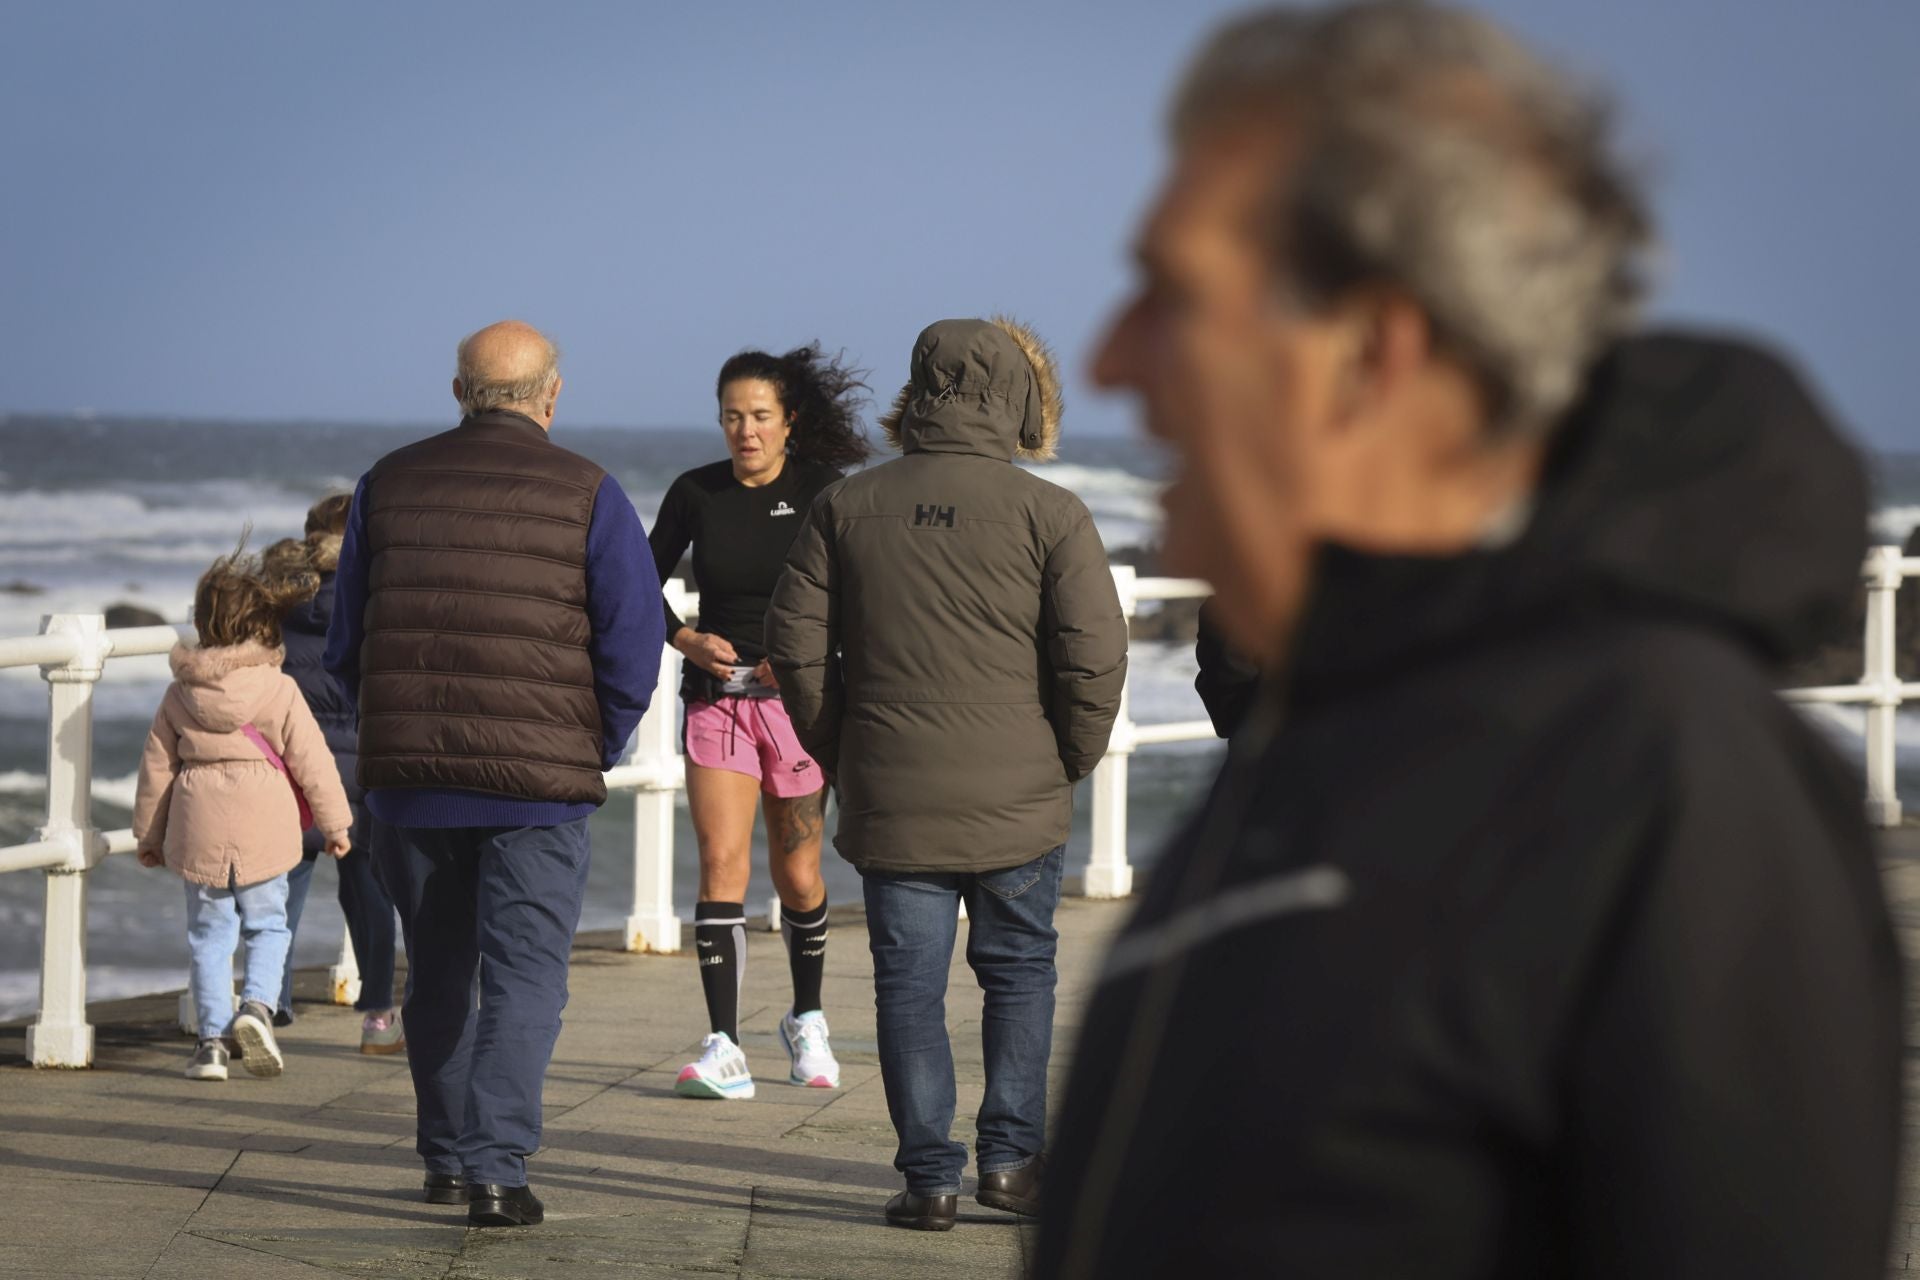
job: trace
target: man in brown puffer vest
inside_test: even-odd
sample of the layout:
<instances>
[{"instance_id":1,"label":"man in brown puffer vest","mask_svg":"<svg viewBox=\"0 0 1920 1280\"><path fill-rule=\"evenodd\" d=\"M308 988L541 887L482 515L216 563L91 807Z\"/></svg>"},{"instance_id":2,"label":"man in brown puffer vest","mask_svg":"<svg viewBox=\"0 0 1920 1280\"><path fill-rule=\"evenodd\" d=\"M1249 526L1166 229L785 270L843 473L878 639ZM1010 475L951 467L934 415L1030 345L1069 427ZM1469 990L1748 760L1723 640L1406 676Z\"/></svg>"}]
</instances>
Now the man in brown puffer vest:
<instances>
[{"instance_id":1,"label":"man in brown puffer vest","mask_svg":"<svg viewBox=\"0 0 1920 1280\"><path fill-rule=\"evenodd\" d=\"M1012 464L1016 456L1045 460L1054 453L1061 410L1057 376L1042 342L1013 321L947 320L925 329L912 354L911 379L881 426L906 456L847 478L821 493L794 545L767 617L766 646L797 734L834 780L840 808L835 847L862 872L874 964L882 1074L907 1188L886 1206L892 1224L939 1231L953 1226L966 1150L950 1137L956 1095L943 1001L960 901L969 911L968 958L985 992L986 1091L978 1121L979 1201L1020 1213L1038 1212L1055 976L1053 914L1058 897L1073 787L1103 756L1123 691L1128 633L1099 534L1078 497Z\"/></svg>"},{"instance_id":2,"label":"man in brown puffer vest","mask_svg":"<svg viewBox=\"0 0 1920 1280\"><path fill-rule=\"evenodd\" d=\"M358 484L342 545L324 663L358 703L359 778L369 809L390 831L386 876L407 918L411 987L404 1009L418 1109L417 1135L428 1203L467 1203L472 1225L529 1225L542 1219L542 1206L526 1185L525 1158L539 1147L542 1085L566 1001L571 941L580 916L589 860L588 817L606 798L601 771L615 763L654 691L665 631L657 577L638 516L613 476L548 439L561 383L554 346L529 325L503 321L461 342L453 391L465 414L459 427L388 454Z\"/></svg>"}]
</instances>

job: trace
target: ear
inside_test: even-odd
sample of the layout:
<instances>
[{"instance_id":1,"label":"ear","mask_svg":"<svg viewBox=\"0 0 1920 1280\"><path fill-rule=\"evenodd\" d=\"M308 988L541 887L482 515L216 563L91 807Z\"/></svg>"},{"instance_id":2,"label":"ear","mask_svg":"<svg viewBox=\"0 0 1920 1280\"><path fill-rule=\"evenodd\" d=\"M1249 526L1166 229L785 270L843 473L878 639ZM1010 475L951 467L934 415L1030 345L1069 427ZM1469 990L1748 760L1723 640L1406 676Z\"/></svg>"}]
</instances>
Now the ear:
<instances>
[{"instance_id":1,"label":"ear","mask_svg":"<svg viewBox=\"0 0 1920 1280\"><path fill-rule=\"evenodd\" d=\"M1431 330L1423 310L1407 295L1393 290L1373 289L1359 291L1336 309L1330 339L1337 348L1332 422L1339 428L1354 428L1379 420L1381 411L1412 384L1433 354Z\"/></svg>"},{"instance_id":2,"label":"ear","mask_svg":"<svg viewBox=\"0 0 1920 1280\"><path fill-rule=\"evenodd\" d=\"M457 403L463 401L464 397L464 393L462 381L457 377L452 380L451 387L453 395Z\"/></svg>"}]
</instances>

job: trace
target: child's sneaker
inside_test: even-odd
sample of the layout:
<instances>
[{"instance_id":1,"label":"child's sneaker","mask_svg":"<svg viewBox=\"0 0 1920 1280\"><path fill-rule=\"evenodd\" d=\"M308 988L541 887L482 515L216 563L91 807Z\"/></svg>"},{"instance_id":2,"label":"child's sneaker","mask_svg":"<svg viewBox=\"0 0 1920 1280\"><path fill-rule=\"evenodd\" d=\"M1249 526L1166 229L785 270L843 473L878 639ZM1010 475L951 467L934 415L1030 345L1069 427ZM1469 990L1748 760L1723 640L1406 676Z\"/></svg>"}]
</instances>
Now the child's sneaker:
<instances>
[{"instance_id":1,"label":"child's sneaker","mask_svg":"<svg viewBox=\"0 0 1920 1280\"><path fill-rule=\"evenodd\" d=\"M838 1088L840 1079L840 1067L830 1048L827 1023L822 1012L812 1011L796 1016L790 1010L779 1023L780 1038L790 1057L790 1082L802 1086L822 1088Z\"/></svg>"},{"instance_id":2,"label":"child's sneaker","mask_svg":"<svg viewBox=\"0 0 1920 1280\"><path fill-rule=\"evenodd\" d=\"M228 1079L229 1054L224 1043L219 1037L199 1040L196 1050L184 1074L188 1079L197 1080L224 1081Z\"/></svg>"},{"instance_id":3,"label":"child's sneaker","mask_svg":"<svg viewBox=\"0 0 1920 1280\"><path fill-rule=\"evenodd\" d=\"M360 1050L361 1054L386 1055L402 1051L406 1048L399 1010L391 1008L381 1012L369 1012L363 1017Z\"/></svg>"},{"instance_id":4,"label":"child's sneaker","mask_svg":"<svg viewBox=\"0 0 1920 1280\"><path fill-rule=\"evenodd\" d=\"M742 1051L725 1033L714 1032L702 1041L702 1057L681 1070L674 1086L675 1093L681 1096L697 1098L745 1099L754 1097L754 1085Z\"/></svg>"},{"instance_id":5,"label":"child's sneaker","mask_svg":"<svg viewBox=\"0 0 1920 1280\"><path fill-rule=\"evenodd\" d=\"M272 1011L263 1003L256 1001L243 1002L230 1033L239 1046L244 1068L255 1077L273 1077L282 1073L284 1060L275 1038L272 1026Z\"/></svg>"}]
</instances>

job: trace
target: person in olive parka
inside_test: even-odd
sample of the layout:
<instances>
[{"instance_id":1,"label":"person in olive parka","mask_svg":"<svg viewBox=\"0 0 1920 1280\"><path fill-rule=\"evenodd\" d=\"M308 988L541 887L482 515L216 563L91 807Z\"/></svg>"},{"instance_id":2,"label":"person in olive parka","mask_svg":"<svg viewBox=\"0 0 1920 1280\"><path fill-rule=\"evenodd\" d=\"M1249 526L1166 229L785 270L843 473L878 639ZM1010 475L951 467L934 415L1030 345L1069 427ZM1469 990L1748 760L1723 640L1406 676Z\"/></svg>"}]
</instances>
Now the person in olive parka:
<instances>
[{"instance_id":1,"label":"person in olive parka","mask_svg":"<svg viewBox=\"0 0 1920 1280\"><path fill-rule=\"evenodd\" d=\"M906 1187L886 1208L892 1224L939 1231L953 1226L966 1149L950 1137L956 1095L943 998L961 900L969 911L968 959L985 991L986 1090L978 1120L979 1201L1024 1214L1039 1212L1055 972L1053 924L1074 785L1103 755L1123 691L1128 634L1103 546L1084 503L1012 462L1052 456L1061 416L1057 374L1039 337L1014 321L946 320L927 327L914 347L909 382L880 426L906 456L842 480L821 493L795 542L766 619L767 653L800 740L835 781L840 808L835 847L861 871L874 961L882 1074Z\"/></svg>"}]
</instances>

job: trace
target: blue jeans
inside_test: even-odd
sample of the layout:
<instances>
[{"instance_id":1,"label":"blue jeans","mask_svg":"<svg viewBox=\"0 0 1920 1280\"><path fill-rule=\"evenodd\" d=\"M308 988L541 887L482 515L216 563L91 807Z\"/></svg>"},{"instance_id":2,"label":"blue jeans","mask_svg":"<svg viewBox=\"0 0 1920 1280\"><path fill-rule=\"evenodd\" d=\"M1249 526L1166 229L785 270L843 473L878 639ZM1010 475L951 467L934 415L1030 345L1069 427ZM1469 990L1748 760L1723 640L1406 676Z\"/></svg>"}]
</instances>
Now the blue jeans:
<instances>
[{"instance_id":1,"label":"blue jeans","mask_svg":"<svg viewBox=\"0 0 1920 1280\"><path fill-rule=\"evenodd\" d=\"M392 845L385 869L410 911L410 990L403 1008L417 1105L417 1149L430 1173L464 1173L472 1182L516 1186L526 1184L525 1160L540 1146L542 1082L561 1026L572 940L580 918L590 854L587 818L547 828L388 828ZM479 975L479 1009L473 1001L476 970Z\"/></svg>"},{"instance_id":2,"label":"blue jeans","mask_svg":"<svg viewBox=\"0 0 1920 1280\"><path fill-rule=\"evenodd\" d=\"M233 955L242 936L246 940L242 1001L257 1001L271 1008L278 991L292 937L287 921L288 876L284 874L254 885L218 889L191 881L185 884L190 952L190 982L200 1039L223 1036L233 1017Z\"/></svg>"},{"instance_id":3,"label":"blue jeans","mask_svg":"<svg viewBox=\"0 0 1920 1280\"><path fill-rule=\"evenodd\" d=\"M977 1122L977 1169L982 1174L1019 1170L1041 1153L1045 1133L1047 1068L1051 1050L1057 935L1052 925L1062 878L1063 847L1030 862L990 873L862 873L875 980L879 1054L889 1112L899 1140L895 1163L911 1191L923 1195L959 1193L967 1149L951 1138L957 1093L944 1002L961 900L970 915L967 960L985 994L982 1030L986 1086Z\"/></svg>"}]
</instances>

